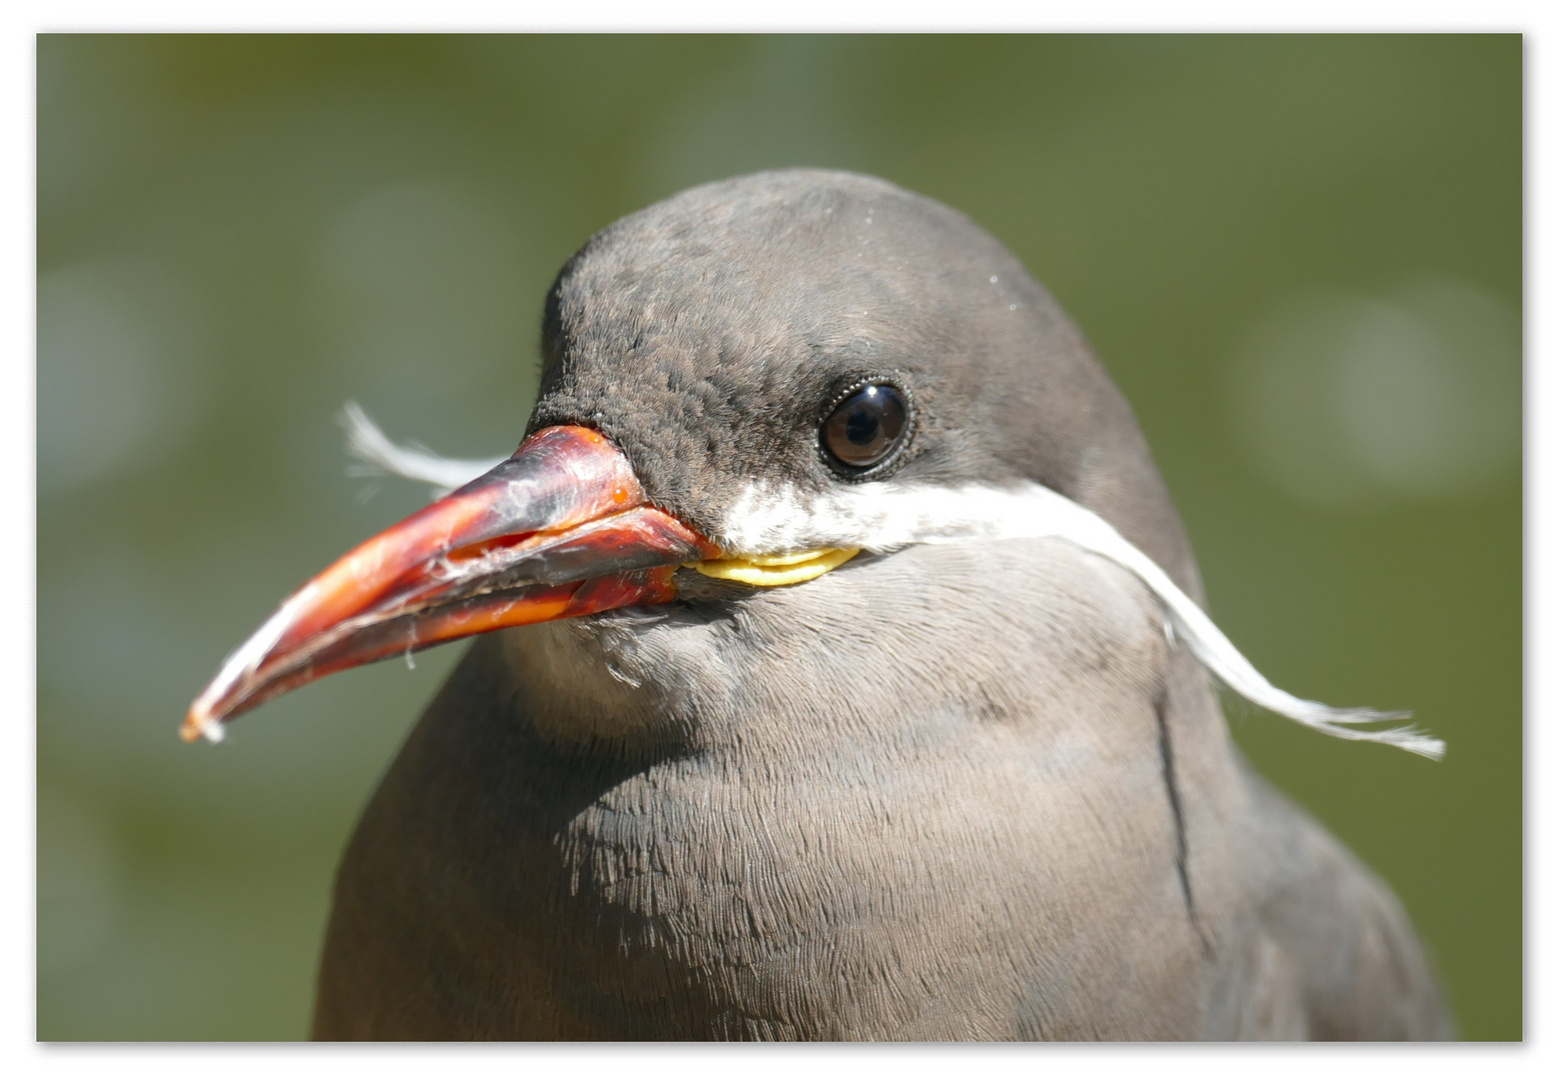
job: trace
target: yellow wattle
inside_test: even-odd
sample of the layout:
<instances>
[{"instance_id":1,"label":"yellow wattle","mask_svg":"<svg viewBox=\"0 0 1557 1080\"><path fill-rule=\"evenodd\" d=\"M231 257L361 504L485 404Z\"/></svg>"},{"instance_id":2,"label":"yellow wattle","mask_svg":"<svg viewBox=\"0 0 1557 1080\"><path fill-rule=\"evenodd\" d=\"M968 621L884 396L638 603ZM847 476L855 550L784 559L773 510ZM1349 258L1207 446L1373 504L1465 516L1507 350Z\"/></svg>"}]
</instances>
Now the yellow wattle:
<instances>
[{"instance_id":1,"label":"yellow wattle","mask_svg":"<svg viewBox=\"0 0 1557 1080\"><path fill-rule=\"evenodd\" d=\"M686 564L704 575L719 579L731 580L754 586L769 587L795 584L813 579L838 567L859 553L859 548L823 549L781 555L747 555L708 560Z\"/></svg>"}]
</instances>

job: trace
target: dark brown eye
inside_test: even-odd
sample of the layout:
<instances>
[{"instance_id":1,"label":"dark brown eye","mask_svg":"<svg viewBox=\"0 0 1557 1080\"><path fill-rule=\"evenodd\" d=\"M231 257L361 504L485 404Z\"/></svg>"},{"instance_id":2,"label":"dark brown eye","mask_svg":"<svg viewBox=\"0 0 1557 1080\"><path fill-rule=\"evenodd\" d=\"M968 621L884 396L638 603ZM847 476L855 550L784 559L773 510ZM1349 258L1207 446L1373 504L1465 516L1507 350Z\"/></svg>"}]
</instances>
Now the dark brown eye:
<instances>
[{"instance_id":1,"label":"dark brown eye","mask_svg":"<svg viewBox=\"0 0 1557 1080\"><path fill-rule=\"evenodd\" d=\"M846 472L852 473L867 469L885 460L901 443L906 433L908 410L903 394L892 385L870 384L857 390L844 400L822 424L820 438L825 451Z\"/></svg>"}]
</instances>

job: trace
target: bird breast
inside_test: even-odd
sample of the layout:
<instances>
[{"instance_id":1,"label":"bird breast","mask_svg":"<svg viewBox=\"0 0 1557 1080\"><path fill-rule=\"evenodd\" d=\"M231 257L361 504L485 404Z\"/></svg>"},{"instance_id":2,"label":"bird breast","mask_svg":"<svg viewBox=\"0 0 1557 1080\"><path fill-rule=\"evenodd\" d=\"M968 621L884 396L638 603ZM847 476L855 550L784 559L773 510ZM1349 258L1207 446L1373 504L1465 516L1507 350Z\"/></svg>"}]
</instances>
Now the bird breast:
<instances>
[{"instance_id":1,"label":"bird breast","mask_svg":"<svg viewBox=\"0 0 1557 1080\"><path fill-rule=\"evenodd\" d=\"M597 971L600 992L672 999L691 1015L723 1015L724 1035L796 1034L806 1024L938 1038L936 1000L974 1003L957 1015L988 1016L992 1037L1038 1022L1033 1003L1065 986L1089 1023L1130 996L1091 1003L1084 941L1109 933L1125 949L1153 934L1188 935L1180 907L1168 928L1138 918L1176 888L1172 828L1164 803L1155 704L1169 652L1153 599L1128 572L1062 542L1021 540L912 550L848 567L797 590L780 589L659 619L619 616L510 631L502 651L519 684L531 688L524 722L574 764L616 757L591 796L568 808L527 805L530 820L507 822L551 853L528 882L570 913L569 971ZM997 940L1008 953L994 974L977 962ZM515 918L520 934L549 924ZM1076 883L1109 881L1107 896Z\"/></svg>"}]
</instances>

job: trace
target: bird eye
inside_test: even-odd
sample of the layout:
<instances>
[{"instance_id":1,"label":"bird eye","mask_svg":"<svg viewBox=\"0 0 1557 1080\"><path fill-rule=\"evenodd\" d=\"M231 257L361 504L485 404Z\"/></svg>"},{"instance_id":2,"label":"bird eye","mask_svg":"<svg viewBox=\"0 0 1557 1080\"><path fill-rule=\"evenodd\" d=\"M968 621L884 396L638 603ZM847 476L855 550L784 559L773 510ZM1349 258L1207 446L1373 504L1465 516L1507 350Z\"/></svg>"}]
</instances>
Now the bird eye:
<instances>
[{"instance_id":1,"label":"bird eye","mask_svg":"<svg viewBox=\"0 0 1557 1080\"><path fill-rule=\"evenodd\" d=\"M895 387L883 384L868 384L854 391L839 404L823 423L820 432L821 443L830 458L846 472L853 473L875 466L890 456L903 440L908 428L908 407L904 395Z\"/></svg>"}]
</instances>

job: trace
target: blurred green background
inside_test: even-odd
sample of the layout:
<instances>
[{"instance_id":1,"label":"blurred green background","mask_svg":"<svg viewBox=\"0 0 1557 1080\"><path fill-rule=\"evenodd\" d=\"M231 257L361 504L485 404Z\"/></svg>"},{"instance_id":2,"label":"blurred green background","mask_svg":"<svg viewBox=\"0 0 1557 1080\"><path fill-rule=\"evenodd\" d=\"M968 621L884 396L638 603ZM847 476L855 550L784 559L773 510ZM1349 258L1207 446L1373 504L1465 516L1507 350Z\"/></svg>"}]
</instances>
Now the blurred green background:
<instances>
[{"instance_id":1,"label":"blurred green background","mask_svg":"<svg viewBox=\"0 0 1557 1080\"><path fill-rule=\"evenodd\" d=\"M760 168L804 163L873 172L966 211L1011 247L1081 323L1135 408L1192 535L1219 625L1277 685L1327 702L1409 708L1451 748L1443 764L1325 738L1232 702L1233 732L1264 772L1319 816L1395 887L1436 958L1465 1038L1521 1038L1521 361L1522 41L1515 36L1201 37L490 37L44 36L38 40L38 1030L41 1039L290 1039L304 1037L334 862L378 774L463 645L336 676L264 707L218 748L181 745L175 731L187 702L282 596L349 546L421 505L420 485L348 477L334 412L354 397L393 435L456 457L498 457L517 445L533 395L540 302L559 264L599 227L685 186Z\"/></svg>"}]
</instances>

